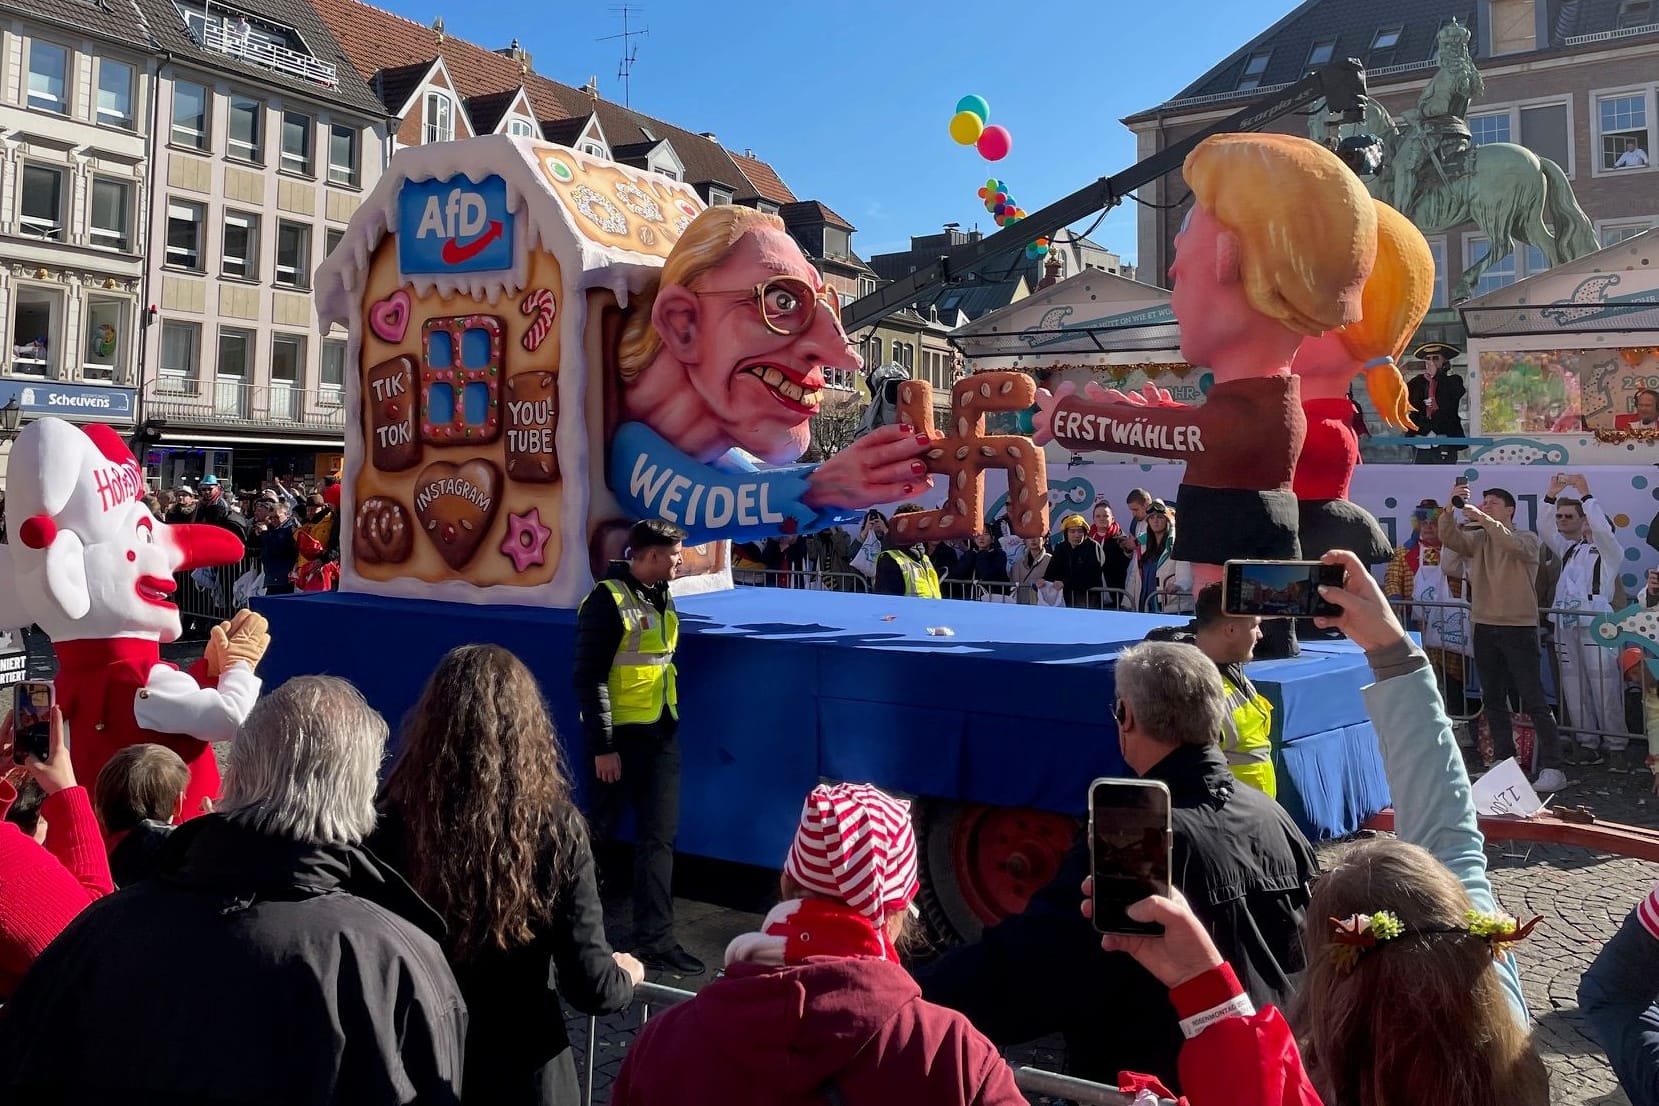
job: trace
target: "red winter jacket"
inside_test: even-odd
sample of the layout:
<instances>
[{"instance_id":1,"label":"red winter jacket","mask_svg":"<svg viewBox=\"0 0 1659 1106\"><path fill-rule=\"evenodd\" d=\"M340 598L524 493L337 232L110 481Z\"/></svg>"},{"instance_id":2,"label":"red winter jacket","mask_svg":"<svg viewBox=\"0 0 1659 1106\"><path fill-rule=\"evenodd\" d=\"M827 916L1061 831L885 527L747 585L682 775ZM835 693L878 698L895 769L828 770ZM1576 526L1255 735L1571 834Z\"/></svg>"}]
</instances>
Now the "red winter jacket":
<instances>
[{"instance_id":1,"label":"red winter jacket","mask_svg":"<svg viewBox=\"0 0 1659 1106\"><path fill-rule=\"evenodd\" d=\"M114 889L101 835L86 789L78 786L64 789L46 798L39 813L48 825L45 848L13 823L0 823L0 1002L8 998L37 956L85 906ZM7 784L0 799L1 815L16 795Z\"/></svg>"},{"instance_id":2,"label":"red winter jacket","mask_svg":"<svg viewBox=\"0 0 1659 1106\"><path fill-rule=\"evenodd\" d=\"M914 1106L1026 1106L1009 1069L994 1047L961 1015L921 1000L919 987L901 966L873 958L814 957L799 965L776 967L737 962L692 999L651 1019L632 1044L612 1090L612 1106L825 1106L826 1101L903 1104Z\"/></svg>"}]
</instances>

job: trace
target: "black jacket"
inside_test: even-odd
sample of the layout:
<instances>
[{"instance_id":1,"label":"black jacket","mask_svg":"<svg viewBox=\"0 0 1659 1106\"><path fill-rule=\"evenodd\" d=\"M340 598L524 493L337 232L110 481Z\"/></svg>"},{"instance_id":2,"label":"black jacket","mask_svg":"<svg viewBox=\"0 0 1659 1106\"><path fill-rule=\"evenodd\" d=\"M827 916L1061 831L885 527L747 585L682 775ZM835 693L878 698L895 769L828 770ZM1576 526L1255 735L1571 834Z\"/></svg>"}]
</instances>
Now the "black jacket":
<instances>
[{"instance_id":1,"label":"black jacket","mask_svg":"<svg viewBox=\"0 0 1659 1106\"><path fill-rule=\"evenodd\" d=\"M572 809L565 829L574 836L573 864L557 894L552 918L538 927L530 943L508 950L490 949L469 963L452 965L469 1013L463 1101L481 1106L576 1106L581 1101L560 998L581 1014L606 1015L625 1009L632 1001L633 987L624 970L616 963L606 939L592 853L584 820ZM405 825L396 808L383 810L380 824L368 843L375 853L403 872L410 871Z\"/></svg>"},{"instance_id":2,"label":"black jacket","mask_svg":"<svg viewBox=\"0 0 1659 1106\"><path fill-rule=\"evenodd\" d=\"M218 526L234 534L243 542L247 543L250 526L248 521L221 493L211 502L204 499L199 501L193 517L194 523Z\"/></svg>"},{"instance_id":3,"label":"black jacket","mask_svg":"<svg viewBox=\"0 0 1659 1106\"><path fill-rule=\"evenodd\" d=\"M1464 380L1447 369L1441 372L1436 382L1436 409L1432 418L1426 413L1429 379L1424 373L1413 377L1407 386L1411 420L1414 428L1408 436L1433 435L1451 437L1465 437L1465 430L1459 411L1465 392Z\"/></svg>"},{"instance_id":4,"label":"black jacket","mask_svg":"<svg viewBox=\"0 0 1659 1106\"><path fill-rule=\"evenodd\" d=\"M109 863L114 884L118 887L126 887L156 874L164 846L175 828L172 824L146 819L125 833L109 854Z\"/></svg>"},{"instance_id":5,"label":"black jacket","mask_svg":"<svg viewBox=\"0 0 1659 1106\"><path fill-rule=\"evenodd\" d=\"M918 975L925 999L959 1010L998 1045L1007 1046L1061 1032L1066 1037L1071 1073L1115 1086L1121 1069L1155 1074L1173 1089L1178 1082L1177 1058L1183 1038L1166 988L1125 954L1102 952L1099 936L1080 912L1081 885L1090 868L1087 837L1081 834L1051 882L1033 896L1025 911L987 930L979 943L955 950ZM1235 781L1218 746L1180 746L1145 775L1168 783L1173 798L1173 883L1185 895L1255 1003L1284 1005L1303 966L1302 929L1316 862L1310 845L1281 808L1261 792Z\"/></svg>"},{"instance_id":6,"label":"black jacket","mask_svg":"<svg viewBox=\"0 0 1659 1106\"><path fill-rule=\"evenodd\" d=\"M36 1103L115 1103L167 1106L254 1104L458 1104L467 1016L459 989L438 944L443 924L398 875L361 848L312 846L266 835L208 814L177 829L162 852L159 876L94 902L44 951L0 1015L0 1100Z\"/></svg>"},{"instance_id":7,"label":"black jacket","mask_svg":"<svg viewBox=\"0 0 1659 1106\"><path fill-rule=\"evenodd\" d=\"M1045 581L1063 585L1065 606L1097 608L1111 606L1110 597L1102 598L1098 593L1091 595L1092 591L1108 586L1106 580L1107 554L1100 543L1086 536L1076 547L1062 537L1055 548L1044 577Z\"/></svg>"},{"instance_id":8,"label":"black jacket","mask_svg":"<svg viewBox=\"0 0 1659 1106\"><path fill-rule=\"evenodd\" d=\"M608 686L609 674L624 633L624 626L616 605L603 584L598 584L582 603L578 612L573 679L590 757L596 757L615 752L617 735L613 726ZM667 583L648 588L634 577L625 561L612 562L606 578L623 581L643 600L665 615L672 602ZM675 723L667 711L654 726L624 727L628 730L673 732Z\"/></svg>"}]
</instances>

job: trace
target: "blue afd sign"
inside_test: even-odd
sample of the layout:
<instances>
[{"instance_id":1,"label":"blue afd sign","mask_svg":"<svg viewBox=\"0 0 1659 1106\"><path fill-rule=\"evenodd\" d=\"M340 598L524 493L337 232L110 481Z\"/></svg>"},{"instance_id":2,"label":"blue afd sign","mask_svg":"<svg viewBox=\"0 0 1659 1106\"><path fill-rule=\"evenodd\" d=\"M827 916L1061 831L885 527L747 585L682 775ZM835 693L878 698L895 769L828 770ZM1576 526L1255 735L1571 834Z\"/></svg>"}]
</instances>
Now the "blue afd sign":
<instances>
[{"instance_id":1,"label":"blue afd sign","mask_svg":"<svg viewBox=\"0 0 1659 1106\"><path fill-rule=\"evenodd\" d=\"M13 378L0 380L0 407L16 398L25 419L52 416L74 421L128 424L134 422L136 390L131 388L46 381L30 381Z\"/></svg>"},{"instance_id":2,"label":"blue afd sign","mask_svg":"<svg viewBox=\"0 0 1659 1106\"><path fill-rule=\"evenodd\" d=\"M505 184L501 177L493 175L476 184L462 175L441 180L405 182L400 191L397 228L399 265L403 274L446 274L509 270L513 261L513 215L508 211Z\"/></svg>"}]
</instances>

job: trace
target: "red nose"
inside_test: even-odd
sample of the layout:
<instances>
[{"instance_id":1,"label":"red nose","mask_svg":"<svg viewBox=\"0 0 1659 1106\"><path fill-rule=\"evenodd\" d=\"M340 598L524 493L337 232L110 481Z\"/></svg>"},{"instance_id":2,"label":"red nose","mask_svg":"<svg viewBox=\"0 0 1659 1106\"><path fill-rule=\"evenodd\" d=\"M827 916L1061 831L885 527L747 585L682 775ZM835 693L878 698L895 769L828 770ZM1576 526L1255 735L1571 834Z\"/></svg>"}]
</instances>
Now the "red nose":
<instances>
[{"instance_id":1,"label":"red nose","mask_svg":"<svg viewBox=\"0 0 1659 1106\"><path fill-rule=\"evenodd\" d=\"M202 567L236 563L245 556L245 545L233 533L219 527L203 524L175 524L165 527L165 534L178 551L182 559L174 571L187 572Z\"/></svg>"}]
</instances>

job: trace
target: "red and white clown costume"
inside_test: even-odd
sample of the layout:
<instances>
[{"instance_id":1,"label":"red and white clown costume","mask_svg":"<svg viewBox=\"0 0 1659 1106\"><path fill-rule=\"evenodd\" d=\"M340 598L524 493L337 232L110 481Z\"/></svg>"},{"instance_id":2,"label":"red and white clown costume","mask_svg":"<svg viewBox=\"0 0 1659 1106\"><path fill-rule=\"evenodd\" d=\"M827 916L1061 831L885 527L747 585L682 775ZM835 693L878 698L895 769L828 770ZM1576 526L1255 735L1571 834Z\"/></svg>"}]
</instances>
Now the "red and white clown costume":
<instances>
[{"instance_id":1,"label":"red and white clown costume","mask_svg":"<svg viewBox=\"0 0 1659 1106\"><path fill-rule=\"evenodd\" d=\"M155 518L142 501L145 483L135 458L117 433L105 425L78 426L47 417L25 427L9 454L6 504L11 544L0 544L0 627L38 625L52 640L59 662L55 692L66 721L75 775L90 788L113 753L132 744L157 743L175 750L191 770L183 816L202 814L203 800L219 798L220 778L210 742L229 741L254 705L261 686L253 668L268 641L262 617L247 611L215 630L206 656L186 673L160 660L159 644L181 636L180 611L170 600L175 573L240 561L243 545L228 531L207 525L169 525Z\"/></svg>"}]
</instances>

